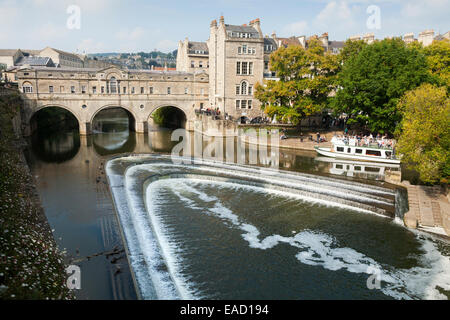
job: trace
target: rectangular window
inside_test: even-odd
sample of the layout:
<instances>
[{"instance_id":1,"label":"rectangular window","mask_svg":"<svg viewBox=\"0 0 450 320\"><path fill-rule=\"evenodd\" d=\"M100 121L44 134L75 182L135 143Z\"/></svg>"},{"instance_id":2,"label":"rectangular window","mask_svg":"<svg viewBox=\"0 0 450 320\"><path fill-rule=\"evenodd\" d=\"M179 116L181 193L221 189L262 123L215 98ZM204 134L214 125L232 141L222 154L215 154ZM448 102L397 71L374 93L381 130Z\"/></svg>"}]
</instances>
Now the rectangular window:
<instances>
[{"instance_id":1,"label":"rectangular window","mask_svg":"<svg viewBox=\"0 0 450 320\"><path fill-rule=\"evenodd\" d=\"M248 109L252 109L252 100L248 100L247 103Z\"/></svg>"},{"instance_id":2,"label":"rectangular window","mask_svg":"<svg viewBox=\"0 0 450 320\"><path fill-rule=\"evenodd\" d=\"M32 93L32 87L30 86L23 86L23 92L26 93Z\"/></svg>"},{"instance_id":3,"label":"rectangular window","mask_svg":"<svg viewBox=\"0 0 450 320\"><path fill-rule=\"evenodd\" d=\"M202 68L203 66L203 62L201 61L199 61L199 67Z\"/></svg>"},{"instance_id":4,"label":"rectangular window","mask_svg":"<svg viewBox=\"0 0 450 320\"><path fill-rule=\"evenodd\" d=\"M101 86L101 92L103 95L105 91L105 87L103 86Z\"/></svg>"},{"instance_id":5,"label":"rectangular window","mask_svg":"<svg viewBox=\"0 0 450 320\"><path fill-rule=\"evenodd\" d=\"M381 152L376 150L366 150L366 155L375 156L381 156Z\"/></svg>"},{"instance_id":6,"label":"rectangular window","mask_svg":"<svg viewBox=\"0 0 450 320\"><path fill-rule=\"evenodd\" d=\"M355 153L358 154L362 154L362 149L355 149Z\"/></svg>"},{"instance_id":7,"label":"rectangular window","mask_svg":"<svg viewBox=\"0 0 450 320\"><path fill-rule=\"evenodd\" d=\"M49 93L53 93L54 91L54 90L53 86L49 86Z\"/></svg>"},{"instance_id":8,"label":"rectangular window","mask_svg":"<svg viewBox=\"0 0 450 320\"><path fill-rule=\"evenodd\" d=\"M92 90L93 88L93 94L96 94L97 93L97 89L96 86L93 86Z\"/></svg>"},{"instance_id":9,"label":"rectangular window","mask_svg":"<svg viewBox=\"0 0 450 320\"><path fill-rule=\"evenodd\" d=\"M237 66L236 71L237 75L240 75L241 73L241 62L237 62Z\"/></svg>"},{"instance_id":10,"label":"rectangular window","mask_svg":"<svg viewBox=\"0 0 450 320\"><path fill-rule=\"evenodd\" d=\"M153 87L149 87L149 94L153 94Z\"/></svg>"},{"instance_id":11,"label":"rectangular window","mask_svg":"<svg viewBox=\"0 0 450 320\"><path fill-rule=\"evenodd\" d=\"M144 94L144 87L141 87L141 94Z\"/></svg>"},{"instance_id":12,"label":"rectangular window","mask_svg":"<svg viewBox=\"0 0 450 320\"><path fill-rule=\"evenodd\" d=\"M247 45L243 45L242 48L242 52L243 54L247 54Z\"/></svg>"},{"instance_id":13,"label":"rectangular window","mask_svg":"<svg viewBox=\"0 0 450 320\"><path fill-rule=\"evenodd\" d=\"M204 103L200 103L200 109L203 109L204 105Z\"/></svg>"},{"instance_id":14,"label":"rectangular window","mask_svg":"<svg viewBox=\"0 0 450 320\"><path fill-rule=\"evenodd\" d=\"M248 62L242 62L242 70L241 74L243 75L247 75L248 73Z\"/></svg>"},{"instance_id":15,"label":"rectangular window","mask_svg":"<svg viewBox=\"0 0 450 320\"><path fill-rule=\"evenodd\" d=\"M253 74L253 62L249 62L248 65L248 74L251 75Z\"/></svg>"},{"instance_id":16,"label":"rectangular window","mask_svg":"<svg viewBox=\"0 0 450 320\"><path fill-rule=\"evenodd\" d=\"M71 93L74 94L75 92L75 86L71 86Z\"/></svg>"},{"instance_id":17,"label":"rectangular window","mask_svg":"<svg viewBox=\"0 0 450 320\"><path fill-rule=\"evenodd\" d=\"M167 87L167 94L171 94L171 87Z\"/></svg>"},{"instance_id":18,"label":"rectangular window","mask_svg":"<svg viewBox=\"0 0 450 320\"><path fill-rule=\"evenodd\" d=\"M240 93L240 85L236 85L236 95L239 95Z\"/></svg>"},{"instance_id":19,"label":"rectangular window","mask_svg":"<svg viewBox=\"0 0 450 320\"><path fill-rule=\"evenodd\" d=\"M344 148L342 147L337 147L337 151L340 152L344 152Z\"/></svg>"},{"instance_id":20,"label":"rectangular window","mask_svg":"<svg viewBox=\"0 0 450 320\"><path fill-rule=\"evenodd\" d=\"M131 94L134 94L135 92L135 87L132 87L131 90Z\"/></svg>"},{"instance_id":21,"label":"rectangular window","mask_svg":"<svg viewBox=\"0 0 450 320\"><path fill-rule=\"evenodd\" d=\"M253 93L253 87L251 84L248 88L248 95L252 95Z\"/></svg>"},{"instance_id":22,"label":"rectangular window","mask_svg":"<svg viewBox=\"0 0 450 320\"><path fill-rule=\"evenodd\" d=\"M239 109L240 107L240 100L236 100L236 109Z\"/></svg>"},{"instance_id":23,"label":"rectangular window","mask_svg":"<svg viewBox=\"0 0 450 320\"><path fill-rule=\"evenodd\" d=\"M127 87L123 87L123 94L126 94L127 92Z\"/></svg>"},{"instance_id":24,"label":"rectangular window","mask_svg":"<svg viewBox=\"0 0 450 320\"><path fill-rule=\"evenodd\" d=\"M269 63L270 62L266 61L264 63L264 69L267 70L269 69Z\"/></svg>"},{"instance_id":25,"label":"rectangular window","mask_svg":"<svg viewBox=\"0 0 450 320\"><path fill-rule=\"evenodd\" d=\"M241 54L242 52L242 48L240 47L238 47L238 54Z\"/></svg>"},{"instance_id":26,"label":"rectangular window","mask_svg":"<svg viewBox=\"0 0 450 320\"><path fill-rule=\"evenodd\" d=\"M245 109L247 105L246 104L247 101L245 100L241 100L241 109Z\"/></svg>"},{"instance_id":27,"label":"rectangular window","mask_svg":"<svg viewBox=\"0 0 450 320\"><path fill-rule=\"evenodd\" d=\"M82 94L85 94L86 92L86 86L82 86L81 89Z\"/></svg>"},{"instance_id":28,"label":"rectangular window","mask_svg":"<svg viewBox=\"0 0 450 320\"><path fill-rule=\"evenodd\" d=\"M195 66L195 62L193 61L191 61L191 68L194 68Z\"/></svg>"}]
</instances>

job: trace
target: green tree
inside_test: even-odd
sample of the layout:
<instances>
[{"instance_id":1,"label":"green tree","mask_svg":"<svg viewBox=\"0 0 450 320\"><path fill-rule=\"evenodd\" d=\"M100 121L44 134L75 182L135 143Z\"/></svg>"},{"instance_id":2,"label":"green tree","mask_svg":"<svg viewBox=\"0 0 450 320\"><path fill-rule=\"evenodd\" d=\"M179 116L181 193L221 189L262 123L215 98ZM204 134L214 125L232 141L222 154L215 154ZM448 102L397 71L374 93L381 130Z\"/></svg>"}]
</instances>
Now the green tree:
<instances>
[{"instance_id":1,"label":"green tree","mask_svg":"<svg viewBox=\"0 0 450 320\"><path fill-rule=\"evenodd\" d=\"M429 46L422 49L427 58L428 65L432 73L438 77L447 87L450 87L450 40L446 39L442 41L435 41Z\"/></svg>"},{"instance_id":2,"label":"green tree","mask_svg":"<svg viewBox=\"0 0 450 320\"><path fill-rule=\"evenodd\" d=\"M321 111L326 107L330 94L334 87L335 78L338 68L337 56L326 53L319 40L315 39L309 42L307 50L300 46L290 46L286 48L282 47L273 53L270 58L271 70L275 71L280 80L278 81L271 80L265 81L265 85L257 84L255 87L255 97L261 101L266 114L271 117L276 114L283 122L290 121L294 124L298 124L305 116L311 115Z\"/></svg>"},{"instance_id":3,"label":"green tree","mask_svg":"<svg viewBox=\"0 0 450 320\"><path fill-rule=\"evenodd\" d=\"M345 43L345 44L343 48L339 54L339 61L343 64L344 64L351 58L358 55L360 51L368 45L366 41L362 40L352 40L348 39Z\"/></svg>"},{"instance_id":4,"label":"green tree","mask_svg":"<svg viewBox=\"0 0 450 320\"><path fill-rule=\"evenodd\" d=\"M399 104L399 108L403 116L400 128L397 133L399 137L398 142L398 150L403 156L402 160L418 172L422 181L428 183L434 183L438 182L447 183L450 175L450 100L447 94L445 87L438 87L428 84L425 84L413 90L406 93Z\"/></svg>"},{"instance_id":5,"label":"green tree","mask_svg":"<svg viewBox=\"0 0 450 320\"><path fill-rule=\"evenodd\" d=\"M347 113L350 117L348 124L358 123L374 132L387 133L393 133L397 124L401 121L401 115L397 108L397 103L406 91L413 89L423 83L433 81L424 54L417 48L409 47L400 39L386 39L363 47L359 54L351 56L345 63L338 77L339 89L333 102L334 111L341 113Z\"/></svg>"}]
</instances>

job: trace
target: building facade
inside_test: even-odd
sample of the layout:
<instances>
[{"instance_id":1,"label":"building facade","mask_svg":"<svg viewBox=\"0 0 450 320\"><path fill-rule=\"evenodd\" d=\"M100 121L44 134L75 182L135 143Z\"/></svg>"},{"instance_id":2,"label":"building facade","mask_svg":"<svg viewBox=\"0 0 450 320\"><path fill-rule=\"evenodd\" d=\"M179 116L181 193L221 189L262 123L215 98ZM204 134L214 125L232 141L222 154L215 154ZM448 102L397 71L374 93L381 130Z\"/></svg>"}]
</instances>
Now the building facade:
<instances>
[{"instance_id":1,"label":"building facade","mask_svg":"<svg viewBox=\"0 0 450 320\"><path fill-rule=\"evenodd\" d=\"M152 115L155 110L162 107L177 107L185 113L187 121L186 127L190 130L193 126L192 122L195 117L195 111L207 105L209 81L208 74L203 72L190 73L175 71L128 70L112 67L101 69L77 68L57 68L38 67L21 69L17 72L19 89L23 92L25 103L23 110L23 120L28 124L36 112L45 107L61 107L71 112L78 120L81 134L91 134L91 126L93 119L98 112L108 107L120 107L130 112L135 120L135 128L137 132L145 132L152 120Z\"/></svg>"}]
</instances>

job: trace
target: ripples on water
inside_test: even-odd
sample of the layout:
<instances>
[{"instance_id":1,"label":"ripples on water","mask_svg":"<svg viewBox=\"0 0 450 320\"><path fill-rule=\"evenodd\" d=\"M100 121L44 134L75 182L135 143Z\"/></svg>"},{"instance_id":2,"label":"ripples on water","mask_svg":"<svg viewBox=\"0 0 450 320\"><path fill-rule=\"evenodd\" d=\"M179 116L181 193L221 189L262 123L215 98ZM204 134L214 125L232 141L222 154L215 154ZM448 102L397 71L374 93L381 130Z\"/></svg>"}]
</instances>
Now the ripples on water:
<instances>
[{"instance_id":1,"label":"ripples on water","mask_svg":"<svg viewBox=\"0 0 450 320\"><path fill-rule=\"evenodd\" d=\"M318 299L325 298L376 299L401 298L405 299L446 298L439 288L450 290L450 258L441 254L434 242L418 234L413 233L385 218L346 204L333 203L273 188L206 178L180 177L180 169L169 169L172 165L163 159L137 157L118 159L108 163L108 171L116 200L122 204L119 211L132 258L132 264L137 272L143 296L147 298L171 299L176 298L251 299ZM381 290L368 290L367 280L376 271L381 280ZM168 176L172 170L178 173L172 177ZM162 178L155 178L154 174L160 174ZM382 189L376 188L375 192L380 193Z\"/></svg>"},{"instance_id":2,"label":"ripples on water","mask_svg":"<svg viewBox=\"0 0 450 320\"><path fill-rule=\"evenodd\" d=\"M314 190L307 196L306 189L318 185L304 179L302 194L290 194L267 186L243 184L224 179L220 180L181 176L163 180L148 180L148 167L141 167L137 175L128 177L128 189L114 196L120 221L130 253L131 264L145 298L284 299L341 299L440 298L449 297L449 246L409 231L388 219L366 212L376 208L382 211L391 206L393 194L358 190L359 185L349 191L333 185L320 186L321 192L328 188L327 197L339 198L340 206L314 197ZM80 137L77 132L61 132L33 136L28 158L48 218L61 248L67 248L69 255L80 258L122 245L121 234L105 176L100 168L112 155L130 152L141 153L170 152L174 144L167 129L143 135L128 132L126 120L116 125L105 116L103 127L109 130L87 137ZM82 274L82 290L76 294L81 299L134 299L133 282L125 259L115 265L102 256L81 262ZM280 169L325 175L336 174L349 179L353 177L383 181L384 167L361 169L351 164L319 159L314 152L280 151ZM126 180L121 170L127 167L138 169L139 165L149 165L143 157L123 160L123 167L117 172L110 172L109 177L113 190ZM374 269L381 270L382 290L367 290L366 281ZM166 161L153 161L153 169L171 171ZM205 166L202 175L208 175L221 169ZM133 215L121 215L132 205L134 209ZM357 201L367 209L353 206ZM238 178L245 180L245 169Z\"/></svg>"}]
</instances>

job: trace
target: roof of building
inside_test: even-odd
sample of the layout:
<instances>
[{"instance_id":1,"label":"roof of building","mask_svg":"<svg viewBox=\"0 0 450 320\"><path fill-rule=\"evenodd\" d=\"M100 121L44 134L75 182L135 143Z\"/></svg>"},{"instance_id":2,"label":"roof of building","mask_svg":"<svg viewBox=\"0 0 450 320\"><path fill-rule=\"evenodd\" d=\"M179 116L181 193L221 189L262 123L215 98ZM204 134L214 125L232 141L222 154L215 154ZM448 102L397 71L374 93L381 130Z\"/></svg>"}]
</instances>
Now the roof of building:
<instances>
[{"instance_id":1,"label":"roof of building","mask_svg":"<svg viewBox=\"0 0 450 320\"><path fill-rule=\"evenodd\" d=\"M11 56L15 55L18 50L19 49L0 49L0 56Z\"/></svg>"},{"instance_id":2,"label":"roof of building","mask_svg":"<svg viewBox=\"0 0 450 320\"><path fill-rule=\"evenodd\" d=\"M28 55L29 56L36 56L40 55L41 50L29 49L21 49L22 53L26 56Z\"/></svg>"},{"instance_id":3,"label":"roof of building","mask_svg":"<svg viewBox=\"0 0 450 320\"><path fill-rule=\"evenodd\" d=\"M208 54L209 50L207 45L206 42L197 42L189 41L188 46L189 53L195 53L199 51L204 52L206 53L204 54Z\"/></svg>"},{"instance_id":4,"label":"roof of building","mask_svg":"<svg viewBox=\"0 0 450 320\"><path fill-rule=\"evenodd\" d=\"M70 56L75 59L77 59L81 61L82 61L82 60L79 55L72 53L67 52L57 49L49 47L46 48L42 50L44 50L48 48L51 49L60 54Z\"/></svg>"},{"instance_id":5,"label":"roof of building","mask_svg":"<svg viewBox=\"0 0 450 320\"><path fill-rule=\"evenodd\" d=\"M331 48L342 49L345 45L345 41L329 41L329 48Z\"/></svg>"},{"instance_id":6,"label":"roof of building","mask_svg":"<svg viewBox=\"0 0 450 320\"><path fill-rule=\"evenodd\" d=\"M275 40L273 38L265 37L264 40L264 44L267 45L272 45L276 46L277 45Z\"/></svg>"},{"instance_id":7,"label":"roof of building","mask_svg":"<svg viewBox=\"0 0 450 320\"><path fill-rule=\"evenodd\" d=\"M163 70L170 71L176 71L176 68L172 68L158 67L155 66L153 69L153 70L158 71L165 71Z\"/></svg>"},{"instance_id":8,"label":"roof of building","mask_svg":"<svg viewBox=\"0 0 450 320\"><path fill-rule=\"evenodd\" d=\"M245 25L231 25L225 24L226 30L229 31L235 32L250 33L258 33L258 32L254 27Z\"/></svg>"},{"instance_id":9,"label":"roof of building","mask_svg":"<svg viewBox=\"0 0 450 320\"><path fill-rule=\"evenodd\" d=\"M276 39L281 41L281 45L285 46L296 45L301 45L301 44L298 38L294 36L287 38L278 38Z\"/></svg>"},{"instance_id":10,"label":"roof of building","mask_svg":"<svg viewBox=\"0 0 450 320\"><path fill-rule=\"evenodd\" d=\"M66 72L90 72L94 73L102 72L107 69L113 68L115 67L101 68L84 68L62 67L59 68L53 67L34 66L34 67L25 68L23 69L38 71L43 71ZM188 72L172 70L174 68L168 68L168 70L161 70L139 69L131 69L123 70L125 69L115 68L125 73L135 73L133 74L142 73L164 74L183 75L203 74L208 75L204 71L200 71L192 73L193 72Z\"/></svg>"},{"instance_id":11,"label":"roof of building","mask_svg":"<svg viewBox=\"0 0 450 320\"><path fill-rule=\"evenodd\" d=\"M49 64L52 65L53 63L53 61L48 57L40 57L32 56L28 56L20 59L16 64L19 66L23 65L38 66L48 66Z\"/></svg>"}]
</instances>

